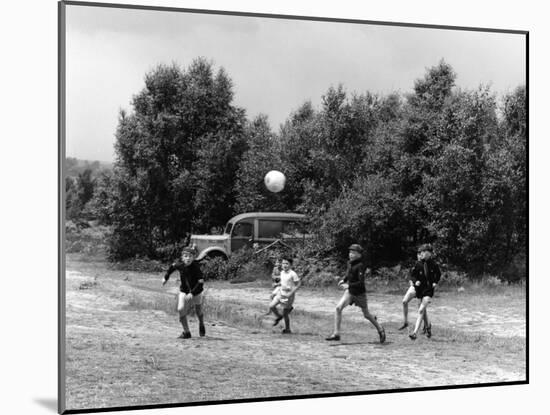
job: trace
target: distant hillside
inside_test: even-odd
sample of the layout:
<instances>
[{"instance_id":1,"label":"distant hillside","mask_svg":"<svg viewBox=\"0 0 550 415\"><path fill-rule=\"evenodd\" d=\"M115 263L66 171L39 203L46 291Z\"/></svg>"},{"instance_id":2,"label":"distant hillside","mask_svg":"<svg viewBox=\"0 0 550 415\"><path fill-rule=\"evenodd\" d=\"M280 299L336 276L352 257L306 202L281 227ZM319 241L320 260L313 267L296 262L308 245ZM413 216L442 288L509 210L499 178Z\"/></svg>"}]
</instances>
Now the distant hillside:
<instances>
[{"instance_id":1,"label":"distant hillside","mask_svg":"<svg viewBox=\"0 0 550 415\"><path fill-rule=\"evenodd\" d=\"M99 172L112 169L113 163L104 162L96 161L82 160L75 158L71 157L67 157L65 166L67 176L72 177L78 176L78 174L83 173L86 169L90 169L92 172L92 176L96 176Z\"/></svg>"}]
</instances>

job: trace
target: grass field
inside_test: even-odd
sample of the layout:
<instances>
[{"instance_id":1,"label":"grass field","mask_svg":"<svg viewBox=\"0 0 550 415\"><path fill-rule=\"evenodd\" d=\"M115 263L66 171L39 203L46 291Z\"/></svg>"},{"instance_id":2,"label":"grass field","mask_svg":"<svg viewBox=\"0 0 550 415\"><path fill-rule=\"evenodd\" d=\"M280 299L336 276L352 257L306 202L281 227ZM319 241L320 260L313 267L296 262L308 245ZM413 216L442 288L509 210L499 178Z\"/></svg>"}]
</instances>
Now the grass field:
<instances>
[{"instance_id":1,"label":"grass field","mask_svg":"<svg viewBox=\"0 0 550 415\"><path fill-rule=\"evenodd\" d=\"M165 287L161 287L162 274L111 270L105 262L83 261L68 254L66 282L66 381L67 409L77 409L300 395L515 381L524 381L526 374L526 302L524 286L507 286L490 289L473 285L463 291L451 290L438 293L429 309L433 327L433 336L430 340L421 335L415 343L404 333L397 330L401 322L401 298L407 286L368 293L369 307L386 329L388 341L381 346L375 329L363 319L359 309L351 307L344 311L341 342L329 343L323 340L332 330L334 307L341 293L335 289L301 289L297 294L295 309L291 315L293 335L281 335L281 327L273 328L271 319L263 317L269 300L270 285L265 281L237 284L222 282L207 282L205 296L206 337L199 339L196 319L191 317L190 322L193 338L188 340L176 339L182 330L174 307L179 278L175 275ZM416 317L416 303L411 301L409 317L411 323Z\"/></svg>"}]
</instances>

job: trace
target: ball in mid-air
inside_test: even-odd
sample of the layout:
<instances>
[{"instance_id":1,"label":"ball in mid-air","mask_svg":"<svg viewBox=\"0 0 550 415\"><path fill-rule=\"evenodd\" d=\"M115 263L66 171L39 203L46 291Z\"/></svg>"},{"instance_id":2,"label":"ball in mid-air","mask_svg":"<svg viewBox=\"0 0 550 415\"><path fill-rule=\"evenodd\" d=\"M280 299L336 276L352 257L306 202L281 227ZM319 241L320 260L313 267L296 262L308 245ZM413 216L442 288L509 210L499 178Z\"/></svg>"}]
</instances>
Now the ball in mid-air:
<instances>
[{"instance_id":1,"label":"ball in mid-air","mask_svg":"<svg viewBox=\"0 0 550 415\"><path fill-rule=\"evenodd\" d=\"M271 170L265 175L264 180L265 185L268 190L275 193L282 191L285 185L286 180L285 176L282 172L275 170Z\"/></svg>"}]
</instances>

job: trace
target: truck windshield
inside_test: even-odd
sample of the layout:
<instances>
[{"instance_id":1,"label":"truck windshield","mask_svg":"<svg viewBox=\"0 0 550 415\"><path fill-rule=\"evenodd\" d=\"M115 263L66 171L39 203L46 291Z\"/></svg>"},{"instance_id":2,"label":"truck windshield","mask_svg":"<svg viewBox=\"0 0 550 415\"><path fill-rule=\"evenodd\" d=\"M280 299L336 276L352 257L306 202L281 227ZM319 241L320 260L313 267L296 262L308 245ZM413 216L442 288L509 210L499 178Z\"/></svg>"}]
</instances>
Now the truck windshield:
<instances>
[{"instance_id":1,"label":"truck windshield","mask_svg":"<svg viewBox=\"0 0 550 415\"><path fill-rule=\"evenodd\" d=\"M230 234L231 232L231 231L233 224L230 222L228 222L225 229L224 233L226 234Z\"/></svg>"}]
</instances>

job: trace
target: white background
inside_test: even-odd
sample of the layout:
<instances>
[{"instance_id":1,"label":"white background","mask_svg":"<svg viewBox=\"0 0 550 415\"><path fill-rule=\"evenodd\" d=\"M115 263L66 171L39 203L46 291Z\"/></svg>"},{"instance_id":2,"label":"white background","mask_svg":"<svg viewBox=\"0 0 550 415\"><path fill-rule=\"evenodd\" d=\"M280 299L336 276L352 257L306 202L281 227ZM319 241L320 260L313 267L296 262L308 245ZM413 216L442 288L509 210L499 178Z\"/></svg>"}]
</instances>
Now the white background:
<instances>
[{"instance_id":1,"label":"white background","mask_svg":"<svg viewBox=\"0 0 550 415\"><path fill-rule=\"evenodd\" d=\"M57 5L55 0L12 1L3 3L1 15L1 127L2 153L1 162L2 197L0 217L1 258L3 265L1 269L1 355L0 368L1 390L0 411L6 413L51 414L55 412L57 387ZM548 14L540 1L493 1L467 0L448 2L427 0L360 2L348 0L307 2L303 0L280 0L257 2L241 0L143 1L138 4L371 20L526 30L530 31L530 257L530 385L333 398L149 410L129 413L158 414L218 414L301 412L338 413L350 411L374 414L388 414L411 411L432 414L496 413L505 414L547 412L544 392L548 393L548 323L545 296L549 289L544 260L548 230L547 209L546 159L550 137L548 126L549 29Z\"/></svg>"}]
</instances>

